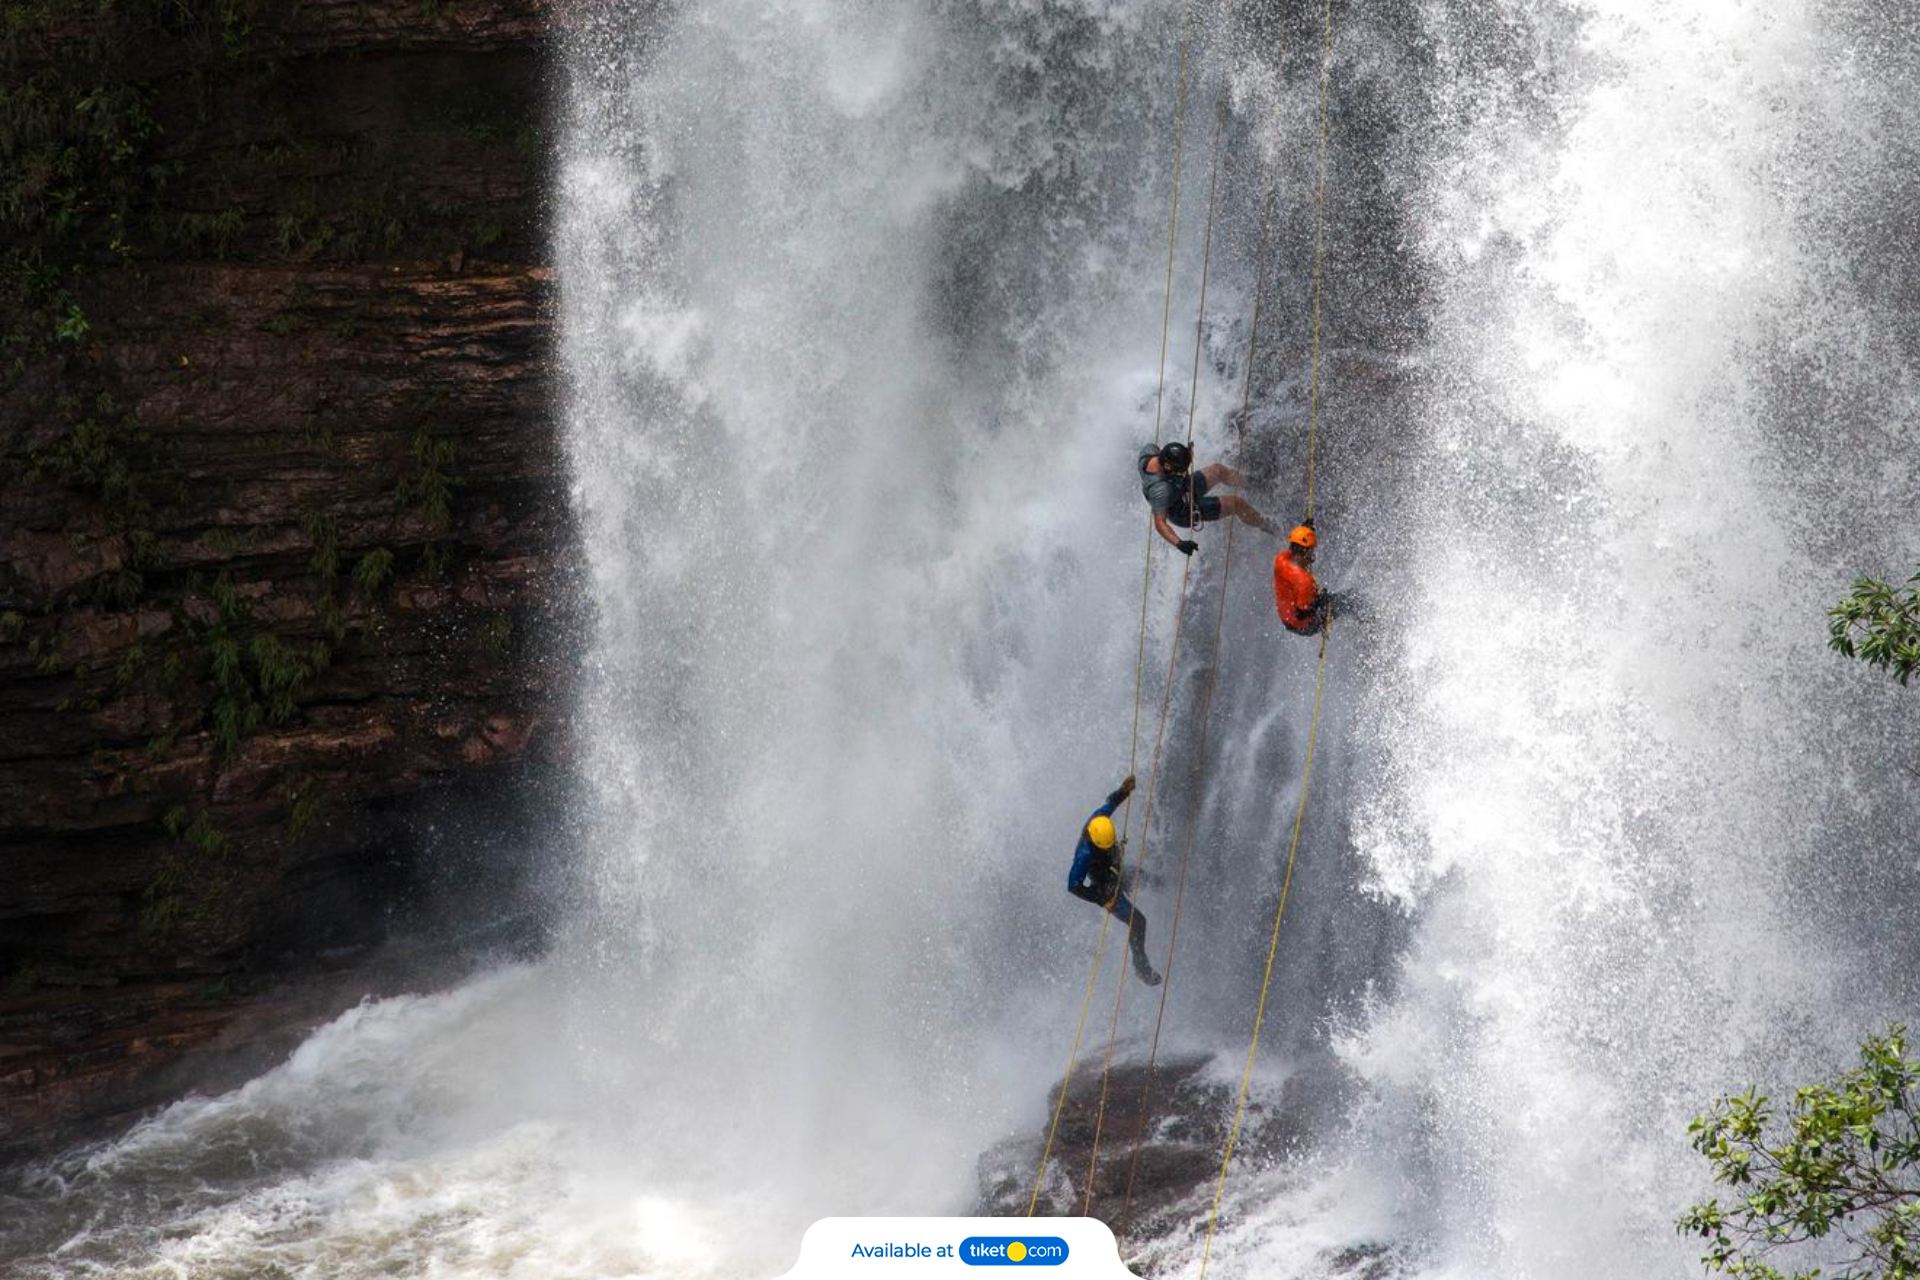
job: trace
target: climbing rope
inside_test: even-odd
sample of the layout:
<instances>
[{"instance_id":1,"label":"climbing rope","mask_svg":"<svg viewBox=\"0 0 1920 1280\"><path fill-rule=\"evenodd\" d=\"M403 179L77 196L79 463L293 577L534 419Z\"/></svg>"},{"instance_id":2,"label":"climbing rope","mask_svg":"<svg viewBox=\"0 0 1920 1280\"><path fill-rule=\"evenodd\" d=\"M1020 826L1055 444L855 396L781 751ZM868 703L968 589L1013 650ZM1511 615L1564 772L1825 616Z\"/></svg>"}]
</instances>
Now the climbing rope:
<instances>
[{"instance_id":1,"label":"climbing rope","mask_svg":"<svg viewBox=\"0 0 1920 1280\"><path fill-rule=\"evenodd\" d=\"M1160 780L1164 744L1184 624L1184 606L1191 577L1191 556L1183 564L1173 637L1170 649L1142 824L1141 852L1135 870L1144 870L1151 850L1148 835ZM1202 269L1196 319L1195 355L1190 376L1187 437L1191 449L1210 268L1212 236L1215 219L1221 152L1220 141L1226 119L1225 98L1220 99L1210 147L1210 176L1203 246ZM1082 1216L1089 1216L1104 1124L1118 1024L1129 986L1124 978L1118 982L1105 1057L1083 1197ZM1188 482L1189 527L1197 527L1197 502L1193 484ZM1233 530L1228 526L1229 547Z\"/></svg>"},{"instance_id":2,"label":"climbing rope","mask_svg":"<svg viewBox=\"0 0 1920 1280\"><path fill-rule=\"evenodd\" d=\"M1333 46L1331 0L1324 0L1324 38L1320 101L1319 172L1316 203L1316 235L1312 303L1312 344L1310 390L1310 412L1307 460L1306 515L1311 520L1314 510L1320 391L1322 319L1326 230L1327 226L1329 93Z\"/></svg>"},{"instance_id":3,"label":"climbing rope","mask_svg":"<svg viewBox=\"0 0 1920 1280\"><path fill-rule=\"evenodd\" d=\"M1195 19L1195 0L1188 0L1180 45L1178 83L1174 119L1169 224L1163 302L1163 322L1156 397L1154 442L1159 443L1163 412L1166 356L1170 339L1171 295L1176 254L1183 167L1185 121L1189 82L1189 58ZM1027 1216L1034 1215L1063 1110L1103 962L1111 915L1103 910L1081 1010L1031 1192ZM1149 519L1145 540L1128 770L1129 777L1137 772L1140 714L1143 701L1144 664L1152 565L1154 527ZM1133 806L1128 804L1121 829L1119 872L1124 878L1125 852ZM1188 574L1183 569L1180 613L1182 614Z\"/></svg>"},{"instance_id":4,"label":"climbing rope","mask_svg":"<svg viewBox=\"0 0 1920 1280\"><path fill-rule=\"evenodd\" d=\"M1154 443L1159 444L1164 399L1165 367L1170 338L1171 297L1176 251L1183 167L1185 114L1187 102L1189 57L1195 17L1195 0L1188 0L1180 49L1178 87L1173 134L1172 180L1165 279L1163 290L1163 325L1156 404Z\"/></svg>"},{"instance_id":5,"label":"climbing rope","mask_svg":"<svg viewBox=\"0 0 1920 1280\"><path fill-rule=\"evenodd\" d=\"M1304 821L1322 708L1328 642L1332 621L1330 616L1321 631L1311 718L1297 810L1288 847L1280 897L1274 917L1249 1049L1210 1209L1198 1280L1205 1280L1227 1174L1242 1127L1283 922ZM1310 519L1313 507L1313 483L1318 420L1328 161L1328 107L1333 46L1331 0L1323 0L1324 35L1320 111L1320 171L1316 205L1317 221L1314 271L1307 507Z\"/></svg>"},{"instance_id":6,"label":"climbing rope","mask_svg":"<svg viewBox=\"0 0 1920 1280\"><path fill-rule=\"evenodd\" d=\"M1228 1168L1241 1130L1276 956L1278 943L1302 828L1321 712L1329 628L1323 627L1322 631L1308 744L1300 796L1287 857L1280 899L1275 914L1252 1035L1233 1120L1225 1146L1209 1216L1199 1276L1204 1280Z\"/></svg>"},{"instance_id":7,"label":"climbing rope","mask_svg":"<svg viewBox=\"0 0 1920 1280\"><path fill-rule=\"evenodd\" d=\"M1123 1234L1130 1219L1131 1206L1172 976L1184 900L1184 890L1201 807L1197 802L1189 808L1184 834L1155 1024L1137 1111L1122 1210L1115 1233ZM1246 423L1250 412L1252 379L1257 356L1276 188L1271 178L1263 200L1255 268L1255 290L1240 411L1237 422L1237 442L1244 454ZM1224 620L1237 522L1228 524L1213 642L1213 661L1209 666L1201 703L1199 745L1193 776L1197 791L1205 775L1210 717L1219 668L1224 660Z\"/></svg>"}]
</instances>

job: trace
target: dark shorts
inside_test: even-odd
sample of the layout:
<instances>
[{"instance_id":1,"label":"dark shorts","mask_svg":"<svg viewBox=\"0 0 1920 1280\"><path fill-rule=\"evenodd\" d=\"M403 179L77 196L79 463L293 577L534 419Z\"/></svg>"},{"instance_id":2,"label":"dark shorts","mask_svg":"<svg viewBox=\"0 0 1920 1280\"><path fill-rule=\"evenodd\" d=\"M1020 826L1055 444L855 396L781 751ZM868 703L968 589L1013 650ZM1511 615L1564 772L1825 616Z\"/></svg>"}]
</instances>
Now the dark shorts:
<instances>
[{"instance_id":1,"label":"dark shorts","mask_svg":"<svg viewBox=\"0 0 1920 1280\"><path fill-rule=\"evenodd\" d=\"M1190 477L1193 500L1191 504L1191 515L1196 518L1190 522L1189 502L1176 500L1167 513L1168 520L1177 527L1190 528L1195 524L1216 521L1221 518L1222 511L1220 499L1207 496L1209 484L1205 476L1196 471Z\"/></svg>"}]
</instances>

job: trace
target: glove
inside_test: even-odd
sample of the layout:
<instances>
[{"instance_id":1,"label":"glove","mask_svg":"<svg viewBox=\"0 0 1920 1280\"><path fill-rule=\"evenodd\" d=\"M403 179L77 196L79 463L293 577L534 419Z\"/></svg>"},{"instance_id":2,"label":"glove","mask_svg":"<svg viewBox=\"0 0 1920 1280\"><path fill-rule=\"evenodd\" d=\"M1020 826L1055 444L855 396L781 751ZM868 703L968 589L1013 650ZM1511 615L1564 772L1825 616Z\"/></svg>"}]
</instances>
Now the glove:
<instances>
[{"instance_id":1,"label":"glove","mask_svg":"<svg viewBox=\"0 0 1920 1280\"><path fill-rule=\"evenodd\" d=\"M1197 543L1191 540L1182 540L1176 544L1176 549L1183 554L1190 557L1198 548Z\"/></svg>"},{"instance_id":2,"label":"glove","mask_svg":"<svg viewBox=\"0 0 1920 1280\"><path fill-rule=\"evenodd\" d=\"M1135 789L1136 781L1133 775L1129 774L1120 785L1120 789L1123 793L1130 794Z\"/></svg>"},{"instance_id":3,"label":"glove","mask_svg":"<svg viewBox=\"0 0 1920 1280\"><path fill-rule=\"evenodd\" d=\"M1310 516L1302 520L1302 526L1309 529L1315 529L1315 520Z\"/></svg>"}]
</instances>

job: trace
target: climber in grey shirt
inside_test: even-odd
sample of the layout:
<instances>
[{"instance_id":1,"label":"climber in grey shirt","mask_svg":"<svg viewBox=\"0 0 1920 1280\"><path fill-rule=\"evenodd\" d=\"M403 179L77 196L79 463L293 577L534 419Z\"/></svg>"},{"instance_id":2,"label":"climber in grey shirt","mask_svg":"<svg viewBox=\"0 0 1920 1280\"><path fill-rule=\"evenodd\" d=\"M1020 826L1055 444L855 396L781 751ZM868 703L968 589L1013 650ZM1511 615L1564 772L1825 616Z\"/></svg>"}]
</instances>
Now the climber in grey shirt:
<instances>
[{"instance_id":1,"label":"climber in grey shirt","mask_svg":"<svg viewBox=\"0 0 1920 1280\"><path fill-rule=\"evenodd\" d=\"M1277 534L1279 530L1236 493L1216 496L1209 491L1218 484L1245 486L1246 476L1225 464L1214 464L1193 472L1191 448L1176 440L1164 446L1148 445L1141 448L1137 459L1142 491L1152 510L1155 529L1165 541L1189 557L1197 548L1197 543L1179 538L1173 527L1192 529L1205 522L1231 517L1263 532Z\"/></svg>"}]
</instances>

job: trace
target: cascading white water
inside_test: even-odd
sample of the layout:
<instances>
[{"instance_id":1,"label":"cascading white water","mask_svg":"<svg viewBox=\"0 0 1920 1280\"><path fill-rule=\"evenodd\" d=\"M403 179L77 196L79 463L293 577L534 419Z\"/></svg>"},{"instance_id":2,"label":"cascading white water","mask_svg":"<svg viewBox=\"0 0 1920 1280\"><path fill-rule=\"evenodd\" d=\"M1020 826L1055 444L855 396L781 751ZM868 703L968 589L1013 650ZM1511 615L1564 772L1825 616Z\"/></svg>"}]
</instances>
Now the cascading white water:
<instances>
[{"instance_id":1,"label":"cascading white water","mask_svg":"<svg viewBox=\"0 0 1920 1280\"><path fill-rule=\"evenodd\" d=\"M1124 767L1112 691L1131 669L1133 631L1107 601L1129 552L1122 469L1102 454L1119 411L1096 399L1084 352L1108 336L1116 272L1085 269L1132 250L1131 201L1105 184L1129 172L1127 83L1157 73L1161 21L1151 10L838 4L703 6L583 34L559 192L577 492L599 617L581 727L593 792L586 909L573 942L603 962L577 980L601 999L579 1039L661 1176L737 1190L748 1169L782 1251L809 1218L850 1202L874 1210L968 1203L973 1156L1034 1103L1047 1070L1009 1044L1058 1017L1034 1006L1026 956L1055 951L1070 914L1050 892L1064 874L1059 836ZM1079 57L1109 106L1072 103L1075 80L1038 81L1032 69ZM1104 127L1079 139L1055 126L1063 111L1093 111ZM1001 223L1002 241L969 248L973 221ZM1085 226L1097 203L1124 215L1104 228ZM1136 322L1123 340L1142 349L1157 335Z\"/></svg>"},{"instance_id":2,"label":"cascading white water","mask_svg":"<svg viewBox=\"0 0 1920 1280\"><path fill-rule=\"evenodd\" d=\"M1430 152L1418 201L1419 251L1435 277L1432 341L1418 384L1426 482L1411 507L1418 540L1396 664L1368 699L1363 732L1384 754L1356 835L1376 892L1404 903L1417 922L1392 995L1336 1039L1372 1096L1353 1122L1339 1205L1278 1179L1248 1194L1236 1240L1239 1274L1309 1274L1328 1219L1389 1233L1421 1275L1523 1277L1686 1275L1699 1251L1671 1223L1705 1185L1684 1126L1713 1096L1757 1082L1778 1091L1844 1067L1861 1035L1920 1012L1913 871L1920 831L1907 694L1823 652L1825 610L1856 572L1898 569L1920 545L1920 432L1910 388L1911 249L1880 218L1908 184L1877 171L1912 104L1914 19L1873 6L1614 2L1557 6L1425 4L1417 15L1434 54Z\"/></svg>"},{"instance_id":3,"label":"cascading white water","mask_svg":"<svg viewBox=\"0 0 1920 1280\"><path fill-rule=\"evenodd\" d=\"M817 1214L967 1211L978 1152L1034 1125L1066 1050L1096 924L1061 885L1075 824L1126 767L1140 544L1131 449L1152 433L1177 0L718 0L583 18L568 40L565 135L554 178L568 437L593 624L580 686L580 818L545 854L577 865L577 897L551 958L442 995L371 1004L319 1033L282 1069L41 1169L23 1197L55 1275L169 1264L236 1276L267 1271L678 1277L777 1274ZM1875 1023L1920 1011L1914 936L1916 801L1888 760L1913 760L1911 701L1882 678L1822 652L1823 610L1855 571L1894 571L1920 542L1909 253L1898 230L1910 180L1872 168L1913 148L1914 20L1875 4L1425 2L1337 10L1323 518L1330 570L1365 606L1337 644L1322 765L1269 1024L1264 1080L1331 1045L1357 1090L1302 1163L1235 1172L1210 1275L1325 1276L1354 1245L1386 1244L1406 1275L1538 1277L1686 1275L1693 1253L1668 1224L1699 1187L1683 1121L1718 1090L1830 1071ZM1260 188L1279 174L1282 212L1255 434L1280 516L1298 506L1320 12L1257 4L1201 25L1189 133L1168 422L1182 430L1211 105L1233 105L1198 426L1204 455L1229 445ZM1232 581L1210 778L1190 784L1201 624L1180 683L1153 857L1168 860L1191 805L1206 800L1171 1015L1175 1043L1241 1053L1297 779L1311 652L1274 633L1258 541ZM1173 575L1156 577L1147 670L1165 663ZM1146 1242L1156 1274L1194 1273L1190 1236ZM1188 626L1211 613L1220 542L1207 538ZM1151 1027L1151 1001L1132 1003L1124 1042ZM1163 929L1166 880L1140 896Z\"/></svg>"}]
</instances>

